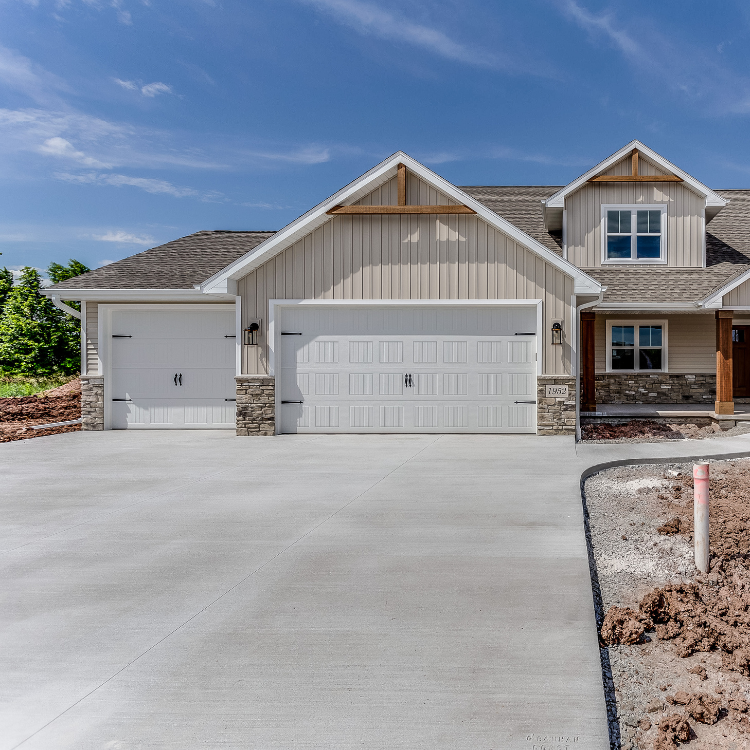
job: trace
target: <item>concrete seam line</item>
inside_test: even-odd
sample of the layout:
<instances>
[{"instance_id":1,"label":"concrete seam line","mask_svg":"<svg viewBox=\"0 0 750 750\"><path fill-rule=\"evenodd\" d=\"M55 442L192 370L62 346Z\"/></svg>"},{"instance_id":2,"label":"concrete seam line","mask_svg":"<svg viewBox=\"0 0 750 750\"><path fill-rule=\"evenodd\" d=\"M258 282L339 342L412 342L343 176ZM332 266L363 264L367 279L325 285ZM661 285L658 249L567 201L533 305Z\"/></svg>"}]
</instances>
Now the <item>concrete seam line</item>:
<instances>
[{"instance_id":1,"label":"concrete seam line","mask_svg":"<svg viewBox=\"0 0 750 750\"><path fill-rule=\"evenodd\" d=\"M35 543L41 542L98 520L109 517L130 509L140 504L163 497L192 485L214 478L228 471L235 470L246 467L249 463L253 463L261 460L272 454L275 449L259 455L255 458L210 474L206 474L185 482L161 493L150 495L110 511L100 513L86 520L49 534L27 542L16 547L0 550L0 554L13 552ZM315 438L311 438L300 442L305 443L313 442Z\"/></svg>"},{"instance_id":2,"label":"concrete seam line","mask_svg":"<svg viewBox=\"0 0 750 750\"><path fill-rule=\"evenodd\" d=\"M433 441L424 446L413 455L402 462L363 491L351 499L302 535L245 576L203 607L182 623L163 636L144 651L122 667L109 677L31 734L10 749L15 750L41 732L115 678L180 630L202 614L219 601L273 562L286 552L318 529L339 513L344 510L394 473L437 442L443 435L438 435Z\"/></svg>"}]
</instances>

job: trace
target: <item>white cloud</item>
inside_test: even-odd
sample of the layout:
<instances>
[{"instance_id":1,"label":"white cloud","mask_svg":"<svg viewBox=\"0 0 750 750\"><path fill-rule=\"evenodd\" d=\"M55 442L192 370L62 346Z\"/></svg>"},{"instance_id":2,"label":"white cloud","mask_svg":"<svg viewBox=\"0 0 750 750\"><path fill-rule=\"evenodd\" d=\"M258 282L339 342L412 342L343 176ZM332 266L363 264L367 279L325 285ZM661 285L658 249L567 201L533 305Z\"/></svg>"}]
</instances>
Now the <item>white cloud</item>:
<instances>
[{"instance_id":1,"label":"white cloud","mask_svg":"<svg viewBox=\"0 0 750 750\"><path fill-rule=\"evenodd\" d=\"M143 85L134 81L113 78L113 81L123 88L133 91L139 91L144 97L153 98L160 94L173 93L172 87L167 84L160 82L155 82Z\"/></svg>"},{"instance_id":2,"label":"white cloud","mask_svg":"<svg viewBox=\"0 0 750 750\"><path fill-rule=\"evenodd\" d=\"M138 88L136 82L123 80L118 78L114 78L113 81L122 87L129 90L137 90Z\"/></svg>"},{"instance_id":3,"label":"white cloud","mask_svg":"<svg viewBox=\"0 0 750 750\"><path fill-rule=\"evenodd\" d=\"M145 97L153 98L159 94L166 93L172 93L172 87L161 82L153 82L153 83L145 85L141 87L141 92Z\"/></svg>"},{"instance_id":4,"label":"white cloud","mask_svg":"<svg viewBox=\"0 0 750 750\"><path fill-rule=\"evenodd\" d=\"M63 181L78 184L105 185L117 187L129 186L138 188L152 194L164 194L179 198L188 197L197 198L206 202L222 202L224 198L223 194L215 191L200 192L192 188L177 186L167 181L152 178L134 177L113 173L99 173L93 172L72 174L59 172L54 174L54 177Z\"/></svg>"},{"instance_id":5,"label":"white cloud","mask_svg":"<svg viewBox=\"0 0 750 750\"><path fill-rule=\"evenodd\" d=\"M57 92L69 90L67 86L60 78L48 72L25 57L16 53L0 44L0 85L21 92L39 104L61 103Z\"/></svg>"},{"instance_id":6,"label":"white cloud","mask_svg":"<svg viewBox=\"0 0 750 750\"><path fill-rule=\"evenodd\" d=\"M101 235L93 235L93 239L105 242L111 242L127 244L134 244L146 246L153 246L156 242L153 237L145 235L138 235L119 230L111 230ZM103 261L101 265L105 265L114 261Z\"/></svg>"},{"instance_id":7,"label":"white cloud","mask_svg":"<svg viewBox=\"0 0 750 750\"><path fill-rule=\"evenodd\" d=\"M362 34L409 44L426 50L444 58L480 67L499 68L507 66L505 61L475 45L465 45L452 39L442 31L422 24L415 23L403 17L397 16L378 6L356 0L298 0L325 12L334 20L350 27Z\"/></svg>"},{"instance_id":8,"label":"white cloud","mask_svg":"<svg viewBox=\"0 0 750 750\"><path fill-rule=\"evenodd\" d=\"M265 160L295 163L313 165L327 162L331 159L330 149L318 146L311 146L298 149L294 149L286 152L280 151L249 151L245 152L248 156Z\"/></svg>"},{"instance_id":9,"label":"white cloud","mask_svg":"<svg viewBox=\"0 0 750 750\"><path fill-rule=\"evenodd\" d=\"M683 99L699 104L706 114L750 113L750 78L725 67L713 53L678 39L674 35L666 36L658 30L657 25L641 14L638 18L637 34L628 32L628 21L606 12L597 15L575 0L556 0L562 12L587 32L595 42L602 41L615 47L632 66L647 73L647 81L657 79Z\"/></svg>"},{"instance_id":10,"label":"white cloud","mask_svg":"<svg viewBox=\"0 0 750 750\"><path fill-rule=\"evenodd\" d=\"M44 141L42 145L37 148L39 152L46 155L73 160L85 166L100 168L108 168L110 166L96 159L86 156L82 151L77 151L69 141L60 137L53 137Z\"/></svg>"}]
</instances>

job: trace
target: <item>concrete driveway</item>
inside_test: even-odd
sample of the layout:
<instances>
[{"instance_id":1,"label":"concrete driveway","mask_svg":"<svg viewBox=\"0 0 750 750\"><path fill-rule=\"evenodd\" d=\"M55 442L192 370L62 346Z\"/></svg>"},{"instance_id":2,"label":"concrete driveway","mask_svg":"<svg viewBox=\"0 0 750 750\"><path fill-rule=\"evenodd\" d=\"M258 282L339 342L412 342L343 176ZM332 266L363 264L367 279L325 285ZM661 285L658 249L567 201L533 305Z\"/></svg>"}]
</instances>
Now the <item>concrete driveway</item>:
<instances>
[{"instance_id":1,"label":"concrete driveway","mask_svg":"<svg viewBox=\"0 0 750 750\"><path fill-rule=\"evenodd\" d=\"M163 748L343 749L558 750L608 747L606 718L578 484L580 472L572 439L517 435L305 436L238 438L223 432L68 433L0 446L2 598L0 609L0 747L51 750Z\"/></svg>"}]
</instances>

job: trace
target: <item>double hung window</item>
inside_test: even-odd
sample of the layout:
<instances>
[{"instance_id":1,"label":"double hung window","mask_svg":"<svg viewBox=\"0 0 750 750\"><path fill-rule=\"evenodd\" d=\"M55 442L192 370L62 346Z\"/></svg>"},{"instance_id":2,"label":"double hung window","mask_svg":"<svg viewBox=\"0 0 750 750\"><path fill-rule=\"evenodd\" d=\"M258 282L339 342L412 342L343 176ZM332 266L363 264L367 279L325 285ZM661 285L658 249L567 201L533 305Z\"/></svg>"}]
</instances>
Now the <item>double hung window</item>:
<instances>
[{"instance_id":1,"label":"double hung window","mask_svg":"<svg viewBox=\"0 0 750 750\"><path fill-rule=\"evenodd\" d=\"M667 371L666 335L667 331L666 321L607 321L607 362L609 371Z\"/></svg>"},{"instance_id":2,"label":"double hung window","mask_svg":"<svg viewBox=\"0 0 750 750\"><path fill-rule=\"evenodd\" d=\"M603 263L655 263L666 262L665 241L666 205L647 206L641 205L624 206L606 205L602 207L603 239Z\"/></svg>"}]
</instances>

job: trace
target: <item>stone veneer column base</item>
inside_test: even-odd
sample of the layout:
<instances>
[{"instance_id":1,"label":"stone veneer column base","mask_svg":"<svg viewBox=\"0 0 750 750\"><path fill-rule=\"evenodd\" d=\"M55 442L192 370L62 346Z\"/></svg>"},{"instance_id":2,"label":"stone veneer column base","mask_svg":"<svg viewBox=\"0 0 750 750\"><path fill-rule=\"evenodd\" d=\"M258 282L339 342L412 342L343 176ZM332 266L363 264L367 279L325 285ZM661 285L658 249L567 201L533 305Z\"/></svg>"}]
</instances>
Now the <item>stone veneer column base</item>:
<instances>
[{"instance_id":1,"label":"stone veneer column base","mask_svg":"<svg viewBox=\"0 0 750 750\"><path fill-rule=\"evenodd\" d=\"M537 379L537 435L575 435L576 425L576 377L567 375L561 376L540 375ZM546 397L546 388L548 386L568 386L568 397Z\"/></svg>"},{"instance_id":2,"label":"stone veneer column base","mask_svg":"<svg viewBox=\"0 0 750 750\"><path fill-rule=\"evenodd\" d=\"M265 436L273 436L275 432L275 377L263 375L241 375L235 376L236 384L236 436L243 436L258 435Z\"/></svg>"},{"instance_id":3,"label":"stone veneer column base","mask_svg":"<svg viewBox=\"0 0 750 750\"><path fill-rule=\"evenodd\" d=\"M104 378L101 376L81 375L81 403L82 431L99 431L104 430Z\"/></svg>"}]
</instances>

